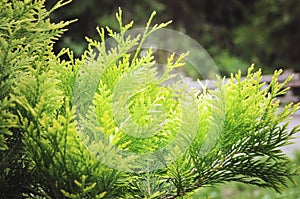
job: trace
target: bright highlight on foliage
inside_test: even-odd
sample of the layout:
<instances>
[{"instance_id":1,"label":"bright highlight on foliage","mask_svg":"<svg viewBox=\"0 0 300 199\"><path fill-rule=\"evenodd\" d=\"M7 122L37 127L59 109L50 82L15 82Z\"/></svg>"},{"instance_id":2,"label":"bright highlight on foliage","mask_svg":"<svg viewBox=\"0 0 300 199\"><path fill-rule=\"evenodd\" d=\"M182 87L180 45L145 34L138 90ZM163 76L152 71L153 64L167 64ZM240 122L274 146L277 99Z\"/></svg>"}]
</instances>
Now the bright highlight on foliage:
<instances>
[{"instance_id":1,"label":"bright highlight on foliage","mask_svg":"<svg viewBox=\"0 0 300 199\"><path fill-rule=\"evenodd\" d=\"M170 55L166 60L164 65L158 64L152 49L149 45L149 38L154 32L158 36L167 38L178 39L174 33L163 29L168 23L157 25L151 28L151 21L155 13L152 14L145 28L131 31L132 23L122 27L122 12L120 9L116 16L120 26L120 34L106 27L110 39L105 39L105 30L97 28L102 42L89 39L89 49L81 60L87 60L79 70L73 92L73 104L76 108L80 130L79 135L90 152L104 164L112 168L131 172L146 167L151 170L162 169L182 156L194 140L196 135L202 138L206 136L206 131L198 132L199 126L204 121L200 121L201 112L198 108L203 99L198 98L199 91L194 90L187 85L179 74L173 70L183 66L187 54L180 54L170 50ZM214 124L214 131L210 131L210 140L206 140L210 148L202 148L207 152L216 144L218 137L217 130L222 128L222 122L218 122L219 128ZM224 107L218 111L224 116ZM204 117L212 117L213 112ZM151 37L150 41L154 42L156 38ZM188 59L194 64L197 60ZM224 119L219 113L220 121ZM158 43L156 50L161 48ZM168 50L165 44L163 50ZM142 31L142 34L135 34ZM159 69L163 72L158 73Z\"/></svg>"},{"instance_id":2,"label":"bright highlight on foliage","mask_svg":"<svg viewBox=\"0 0 300 199\"><path fill-rule=\"evenodd\" d=\"M261 83L261 70L255 72L253 67L249 68L247 77L243 80L240 73L232 75L228 83L219 78L216 90L203 89L202 93L186 87L183 80L165 87L164 82L175 76L170 72L175 68L182 67L187 56L171 55L166 61L166 68L160 77L157 73L155 54L151 49L142 54L142 44L148 36L168 24L156 25L150 30L151 16L143 35L134 37L126 37L126 33L134 24L122 25L121 9L116 16L120 26L120 32L98 28L99 40L87 39L89 47L80 59L75 59L72 52L64 48L57 56L53 52L53 43L64 31L69 22L54 24L49 22L49 14L66 3L59 1L50 12L44 8L44 1L5 1L0 1L0 134L1 160L0 197L9 198L23 197L34 198L173 198L191 195L200 188L228 181L235 181L281 190L291 181L298 171L296 167L278 147L288 145L292 137L299 129L288 130L288 121L295 111L299 109L299 105L289 104L279 111L279 102L276 97L286 92L285 86L292 77L281 84L276 80L283 71L275 71L272 82L267 86ZM104 45L107 36L116 42L109 48ZM68 60L61 59L66 55Z\"/></svg>"}]
</instances>

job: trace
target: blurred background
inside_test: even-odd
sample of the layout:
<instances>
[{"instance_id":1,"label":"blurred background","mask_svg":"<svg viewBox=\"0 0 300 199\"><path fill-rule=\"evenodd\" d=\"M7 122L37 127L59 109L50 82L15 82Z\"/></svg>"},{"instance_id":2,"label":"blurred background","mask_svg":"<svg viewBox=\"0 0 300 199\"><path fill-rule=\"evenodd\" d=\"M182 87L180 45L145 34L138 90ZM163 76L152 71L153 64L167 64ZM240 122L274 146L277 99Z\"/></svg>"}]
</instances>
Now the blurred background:
<instances>
[{"instance_id":1,"label":"blurred background","mask_svg":"<svg viewBox=\"0 0 300 199\"><path fill-rule=\"evenodd\" d=\"M159 23L174 20L169 28L179 31L186 34L196 40L205 48L215 61L222 75L227 75L240 69L245 74L249 66L253 63L262 68L264 73L272 73L273 70L280 68L291 69L296 72L300 72L300 0L205 0L188 0L184 1L164 0L75 0L72 3L57 11L52 14L52 20L56 22L63 20L77 19L79 20L69 26L69 31L65 33L55 47L58 52L62 47L67 47L73 50L76 56L80 56L87 46L84 36L88 36L92 38L97 38L96 26L109 26L117 31L118 27L115 18L115 14L119 6L123 11L123 17L125 22L135 21L135 27L144 27L152 11L156 11L157 15L154 19L154 23ZM47 7L52 7L55 1L47 1Z\"/></svg>"}]
</instances>

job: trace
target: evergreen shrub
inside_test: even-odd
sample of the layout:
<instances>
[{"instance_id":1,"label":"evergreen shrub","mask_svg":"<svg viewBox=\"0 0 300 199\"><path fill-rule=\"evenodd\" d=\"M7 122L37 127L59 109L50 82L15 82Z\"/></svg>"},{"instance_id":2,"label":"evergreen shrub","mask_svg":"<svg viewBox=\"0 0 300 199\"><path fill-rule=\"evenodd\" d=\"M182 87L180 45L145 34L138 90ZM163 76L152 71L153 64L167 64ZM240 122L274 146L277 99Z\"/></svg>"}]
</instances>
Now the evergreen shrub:
<instances>
[{"instance_id":1,"label":"evergreen shrub","mask_svg":"<svg viewBox=\"0 0 300 199\"><path fill-rule=\"evenodd\" d=\"M141 45L149 35L169 24L164 23L150 27L153 14L148 22L144 33L135 37L127 37L125 32L132 27L133 22L123 26L121 9L116 15L120 28L119 34L108 28L98 28L99 40L87 39L88 47L80 59L75 59L71 51L63 48L58 55L53 53L53 45L66 29L66 26L74 21L51 23L49 16L52 12L70 2L61 0L50 10L45 9L45 0L32 1L4 0L0 2L0 168L0 198L167 198L188 197L198 190L204 187L230 181L235 181L274 189L279 192L297 175L298 169L279 148L288 144L295 133L299 131L298 126L288 131L288 122L295 111L299 109L299 104L289 104L279 111L279 101L277 97L287 91L286 85L292 76L283 83L278 83L277 78L283 71L275 71L270 85L261 84L261 69L255 72L253 67L249 68L247 77L243 79L240 73L234 75L226 82L220 77L216 83L218 89L212 90L203 88L202 92L186 88L180 83L162 87L163 82L175 76L171 72L174 68L183 67L186 55L169 55L163 75L158 78L152 49L142 54ZM105 45L106 38L115 40L115 46L110 48ZM182 143L188 143L184 149L180 148ZM96 90L90 90L91 85L96 85ZM148 132L154 131L154 135L148 136ZM196 132L192 137L189 130ZM139 138L141 132L147 135ZM92 77L100 76L97 81Z\"/></svg>"}]
</instances>

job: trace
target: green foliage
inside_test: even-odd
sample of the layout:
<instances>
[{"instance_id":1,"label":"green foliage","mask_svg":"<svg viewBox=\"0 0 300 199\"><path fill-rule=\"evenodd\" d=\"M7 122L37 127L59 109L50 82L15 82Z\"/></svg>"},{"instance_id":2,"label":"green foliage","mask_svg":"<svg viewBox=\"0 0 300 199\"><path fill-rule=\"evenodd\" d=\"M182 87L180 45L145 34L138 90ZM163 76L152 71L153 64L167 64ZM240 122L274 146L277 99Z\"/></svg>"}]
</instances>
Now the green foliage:
<instances>
[{"instance_id":1,"label":"green foliage","mask_svg":"<svg viewBox=\"0 0 300 199\"><path fill-rule=\"evenodd\" d=\"M85 181L87 177L87 176L82 175L82 182L80 182L76 180L74 181L76 185L80 188L80 193L74 194L69 193L63 190L61 190L65 197L67 198L76 199L87 198L87 195L95 188L96 184L97 183L94 183L88 186L85 185ZM104 192L95 196L92 197L98 199L99 199L104 197L106 193L107 192Z\"/></svg>"},{"instance_id":2,"label":"green foliage","mask_svg":"<svg viewBox=\"0 0 300 199\"><path fill-rule=\"evenodd\" d=\"M118 7L122 7L122 9L127 13L123 20L127 23L133 19L134 19L136 24L144 25L145 19L150 15L153 10L156 10L159 14L164 10L165 6L161 1L155 0L145 0L141 2L133 0L121 1L113 1L85 0L84 2L80 0L73 0L73 3L67 6L63 10L59 10L51 15L51 19L58 22L62 20L68 19L79 18L78 22L73 24L69 27L70 31L65 34L57 43L55 48L58 52L62 48L68 47L73 51L76 57L80 57L86 49L86 45L85 36L89 36L91 38L97 38L97 33L95 30L95 26L105 27L107 26L114 30L118 30L119 26L115 19L115 14L118 10ZM54 2L52 1L46 1L47 7L52 7Z\"/></svg>"},{"instance_id":3,"label":"green foliage","mask_svg":"<svg viewBox=\"0 0 300 199\"><path fill-rule=\"evenodd\" d=\"M0 113L0 133L1 149L6 149L0 152L1 184L1 197L5 198L20 197L21 193L31 192L30 184L34 182L29 169L31 162L28 158L28 155L24 153L22 141L22 135L24 132L19 128L18 119L19 113L22 112L21 107L13 101L12 96L16 87L34 69L38 66L44 65L50 57L48 57L52 49L52 43L60 35L64 32L64 27L71 22L62 22L55 24L50 23L49 14L57 8L64 5L60 0L52 10L48 11L44 8L44 1L9 1L5 0L0 2L0 96ZM33 103L36 99L35 93L39 91L32 85L26 83L28 86L21 92L25 94L23 98L27 95L29 103Z\"/></svg>"},{"instance_id":4,"label":"green foliage","mask_svg":"<svg viewBox=\"0 0 300 199\"><path fill-rule=\"evenodd\" d=\"M223 60L230 59L239 60L244 63L255 63L263 67L265 73L270 73L279 67L290 67L295 70L299 70L299 63L297 47L300 43L299 37L300 31L298 20L300 11L300 5L298 0L271 0L273 1L259 0L246 1L240 0L230 0L222 2L215 0L203 0L177 1L167 0L161 1L155 0L133 1L135 0L119 1L91 0L80 1L81 0L75 0L73 4L60 11L53 14L52 19L58 21L64 19L79 18L79 22L70 26L70 30L58 43L58 52L61 47L69 47L74 50L76 56L80 56L86 47L84 40L86 34L92 38L96 38L97 34L93 27L99 24L102 26L108 26L115 30L119 28L114 19L114 15L119 5L127 15L123 17L126 22L135 19L137 26L142 26L145 20L150 14L151 10L156 10L160 17L160 20L173 20L171 28L185 33L193 38L203 45L216 62L223 75L229 75L237 72L236 64ZM247 70L242 70L242 74L246 76ZM50 0L47 4L51 4Z\"/></svg>"},{"instance_id":5,"label":"green foliage","mask_svg":"<svg viewBox=\"0 0 300 199\"><path fill-rule=\"evenodd\" d=\"M137 45L138 38L131 40L124 41L126 29L130 28L130 26L123 28L119 17L121 34L117 36L109 30L110 36L114 38L117 43L125 46L120 46L119 49L126 49L124 54L118 50L110 50L113 52L107 55L103 47L104 43L100 46L95 42L90 44L95 46L100 52L99 58L96 63L103 63L103 67L106 68L101 78L98 90L95 96L94 102L96 114L100 124L100 128L111 141L114 144L138 153L145 151L154 151L169 142L176 132L175 129L179 128L179 121L178 114L180 108L177 101L173 98L178 97L170 91L170 88L160 87L161 84L172 77L169 73L172 69L183 65L179 62L183 59L182 55L178 60L174 60L174 56L169 58L166 71L160 79L156 78L157 73L154 67L155 61L150 49L145 56L138 58L135 56L130 60L130 54L125 52ZM172 118L162 128L160 133L153 137L141 139L134 136L133 132L128 136L128 132L137 130L136 135L141 134L141 131L145 131L143 136L148 137L147 132L153 133L161 121L153 121L153 117L161 119L162 117L167 118ZM120 126L122 121L125 121L128 116L128 111L132 118L132 123L129 122L122 127ZM149 34L157 29L155 28L145 32L141 41L145 39ZM134 92L140 90L135 95L128 98L130 92ZM168 24L162 24L156 28L158 29ZM104 32L101 32L101 37L104 38ZM117 101L119 105L112 106ZM114 95L114 93L119 93L119 96ZM118 110L115 114L113 109ZM125 133L120 129L127 130ZM140 128L134 126L136 123ZM124 72L129 75L124 76ZM137 48L136 55L139 53ZM152 110L153 114L149 115ZM105 57L112 57L110 59ZM105 66L111 66L108 68Z\"/></svg>"},{"instance_id":6,"label":"green foliage","mask_svg":"<svg viewBox=\"0 0 300 199\"><path fill-rule=\"evenodd\" d=\"M219 92L223 92L225 97L225 112L224 127L221 133L221 138L215 149L204 159L204 162L213 161L206 166L202 162L197 169L200 173L200 176L207 176L197 183L202 184L210 183L208 184L218 183L223 180L228 181L238 181L263 187L271 187L279 191L282 185L286 185L287 179L290 179L295 174L295 170L289 170L293 166L288 159L278 148L287 144L290 136L299 130L296 126L290 133L287 128L287 118L296 111L299 107L291 104L287 105L282 112L278 113L279 107L279 101L275 98L287 90L282 88L291 78L290 76L284 83L280 84L276 80L282 71L275 71L272 81L268 87L262 89L263 83L259 83L261 79L261 71L252 74L253 68L250 68L246 79L242 80L240 73L235 76L232 75L230 80L222 85ZM280 122L286 123L281 127ZM196 164L203 161L197 160Z\"/></svg>"},{"instance_id":7,"label":"green foliage","mask_svg":"<svg viewBox=\"0 0 300 199\"><path fill-rule=\"evenodd\" d=\"M221 66L220 69L221 70L220 73L223 74L228 74L235 73L240 70L243 75L247 74L248 64L243 61L242 59L230 54L228 51L223 51L220 53L217 54L219 55L214 56L214 59L216 63L216 65Z\"/></svg>"},{"instance_id":8,"label":"green foliage","mask_svg":"<svg viewBox=\"0 0 300 199\"><path fill-rule=\"evenodd\" d=\"M299 105L289 104L279 113L279 102L276 97L286 92L285 86L291 77L281 84L276 80L282 71L275 71L271 84L265 88L261 82L261 71L253 72L253 66L249 69L247 78L243 79L239 73L226 82L220 79L217 83L219 89L213 90L203 89L203 93L185 88L181 83L162 86L165 81L173 78L172 69L183 66L186 54L177 56L171 55L166 61L166 71L158 78L153 53L150 48L145 54L141 53L142 44L151 33L170 24L165 23L149 28L155 13L151 15L143 34L135 37L126 36L126 32L134 24L123 25L121 10L115 15L121 31L118 33L109 28L97 28L100 38L96 40L87 38L88 48L80 59L75 59L72 52L64 48L56 56L53 52L53 43L64 31L69 22L50 23L49 14L69 2L59 1L49 12L44 8L44 1L15 1L0 2L0 67L1 71L0 110L1 184L1 198L16 198L20 197L37 198L171 198L182 197L202 187L229 181L236 181L271 188L280 191L296 175L297 169L278 147L289 144L290 137L300 130L296 127L290 132L287 128L288 120L293 113L299 109ZM108 48L105 44L107 37L114 41L115 46ZM191 131L195 131L195 135L191 136ZM145 137L138 137L142 132ZM69 59L63 60L63 55Z\"/></svg>"},{"instance_id":9,"label":"green foliage","mask_svg":"<svg viewBox=\"0 0 300 199\"><path fill-rule=\"evenodd\" d=\"M290 188L285 190L281 193L279 193L273 190L267 189L260 189L254 186L251 186L239 183L226 183L223 185L216 187L215 186L211 187L203 188L191 197L196 199L198 198L202 198L207 197L213 199L224 199L228 198L232 199L245 198L249 199L251 198L258 199L265 198L284 199L288 198L291 199L295 199L299 198L299 189L300 177L299 175L295 178L296 182L293 184L294 183L289 183ZM295 153L295 154L293 162L297 165L299 166L300 165L299 156L300 158L299 151Z\"/></svg>"}]
</instances>

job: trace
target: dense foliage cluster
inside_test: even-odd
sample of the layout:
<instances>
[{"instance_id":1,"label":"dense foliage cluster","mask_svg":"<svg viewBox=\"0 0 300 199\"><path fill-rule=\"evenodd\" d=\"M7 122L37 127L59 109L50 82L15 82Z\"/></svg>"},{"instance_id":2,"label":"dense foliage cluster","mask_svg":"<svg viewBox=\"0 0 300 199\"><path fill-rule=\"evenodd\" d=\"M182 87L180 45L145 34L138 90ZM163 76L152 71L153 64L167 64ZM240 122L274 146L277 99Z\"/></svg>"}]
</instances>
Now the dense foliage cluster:
<instances>
[{"instance_id":1,"label":"dense foliage cluster","mask_svg":"<svg viewBox=\"0 0 300 199\"><path fill-rule=\"evenodd\" d=\"M51 23L49 16L53 11L70 2L61 0L49 10L45 9L45 0L33 1L4 0L0 2L0 179L0 198L175 198L191 194L203 187L229 181L236 181L271 188L280 191L298 172L297 168L278 147L287 145L294 134L300 130L296 127L290 132L287 127L291 115L299 109L299 105L288 104L279 112L279 102L276 97L286 92L285 86L291 77L281 84L276 80L282 71L275 72L271 83L267 86L261 83L261 71L253 72L253 67L249 68L247 77L243 80L240 73L232 76L228 83L220 79L216 82L218 89L210 90L203 88L203 92L188 89L188 96L192 96L191 104L179 103L186 99L187 91L178 86L175 92L168 87L161 86L164 81L173 77L170 70L182 66L186 55L171 55L167 61L166 69L161 78L156 76L155 61L151 48L144 54L139 47L149 34L169 24L165 23L149 28L154 13L147 24L144 34L132 38L126 36L126 31L132 27L133 22L123 26L121 9L116 15L120 33L115 32L109 28L98 28L99 40L87 39L89 47L80 58L75 59L72 51L63 48L56 56L53 51L53 45L70 22ZM108 164L115 162L121 166L125 162L118 150L129 151L133 154L142 154L127 157L137 161L136 157L163 149L171 142L176 144L169 146L173 153L159 159L162 166L155 169L147 167L148 158L143 159L147 166L138 168L117 169ZM141 127L157 131L152 137L138 138L124 130L133 130L131 125L126 126L126 114L131 114L130 121ZM166 119L159 130L151 127L153 115ZM116 46L108 49L104 42L107 36L115 41ZM182 151L176 143L187 139L190 144ZM195 134L191 139L188 131L196 125ZM128 92L136 94L129 99L125 98ZM96 84L97 90L90 90L90 84ZM102 78L96 80L92 78L95 74ZM88 95L92 95L92 101L88 101ZM167 159L177 156L173 162ZM116 89L120 95L113 95ZM134 53L129 51L136 46ZM61 59L67 55L67 60Z\"/></svg>"}]
</instances>

